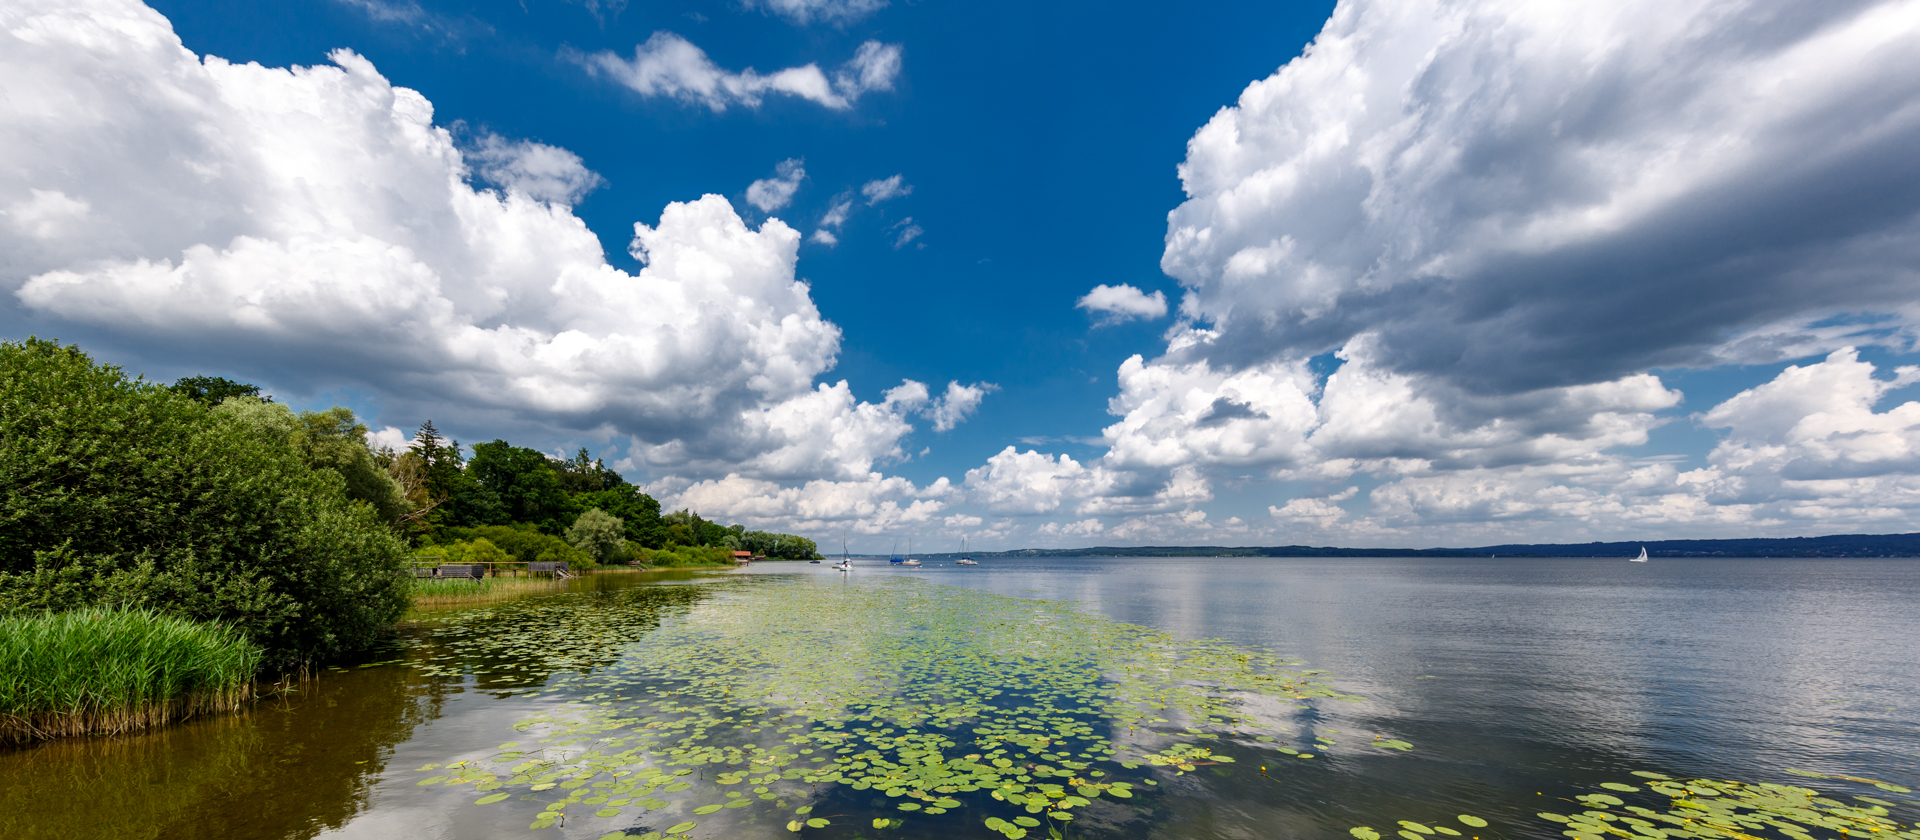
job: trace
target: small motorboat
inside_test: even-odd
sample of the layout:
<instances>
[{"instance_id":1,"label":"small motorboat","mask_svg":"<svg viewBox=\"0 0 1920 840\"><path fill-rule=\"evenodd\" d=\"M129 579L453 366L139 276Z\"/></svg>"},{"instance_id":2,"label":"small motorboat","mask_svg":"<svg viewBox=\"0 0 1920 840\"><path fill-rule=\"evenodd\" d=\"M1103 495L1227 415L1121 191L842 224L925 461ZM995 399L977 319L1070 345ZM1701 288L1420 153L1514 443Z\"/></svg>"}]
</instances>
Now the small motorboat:
<instances>
[{"instance_id":1,"label":"small motorboat","mask_svg":"<svg viewBox=\"0 0 1920 840\"><path fill-rule=\"evenodd\" d=\"M822 563L823 561L816 559L808 561L810 562L808 563L817 565Z\"/></svg>"}]
</instances>

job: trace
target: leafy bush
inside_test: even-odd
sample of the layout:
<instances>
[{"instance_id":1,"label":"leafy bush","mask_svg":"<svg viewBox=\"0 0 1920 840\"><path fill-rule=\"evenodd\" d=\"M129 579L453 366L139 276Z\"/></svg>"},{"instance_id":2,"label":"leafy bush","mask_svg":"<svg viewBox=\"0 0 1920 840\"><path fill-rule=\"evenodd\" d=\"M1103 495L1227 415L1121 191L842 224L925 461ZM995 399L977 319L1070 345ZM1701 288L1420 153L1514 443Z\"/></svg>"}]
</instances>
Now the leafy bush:
<instances>
[{"instance_id":1,"label":"leafy bush","mask_svg":"<svg viewBox=\"0 0 1920 840\"><path fill-rule=\"evenodd\" d=\"M627 556L624 523L619 519L595 507L581 514L566 534L567 541L576 549L594 558L596 562L603 564L625 562Z\"/></svg>"},{"instance_id":2,"label":"leafy bush","mask_svg":"<svg viewBox=\"0 0 1920 840\"><path fill-rule=\"evenodd\" d=\"M428 547L417 553L416 558L438 558L440 562L453 564L503 562L513 561L515 558L486 538L477 538L470 542L458 541L445 545Z\"/></svg>"},{"instance_id":3,"label":"leafy bush","mask_svg":"<svg viewBox=\"0 0 1920 840\"><path fill-rule=\"evenodd\" d=\"M331 470L342 477L348 498L369 504L383 520L395 524L413 509L403 489L375 459L366 442L367 427L358 423L350 409L337 406L326 411L295 413L285 406L248 396L229 398L213 409L213 414L239 420L274 445L291 447L310 468Z\"/></svg>"},{"instance_id":4,"label":"leafy bush","mask_svg":"<svg viewBox=\"0 0 1920 840\"><path fill-rule=\"evenodd\" d=\"M77 348L32 338L22 343L0 342L0 615L101 606L134 608L232 627L265 648L270 662L283 665L365 646L383 635L407 607L406 583L399 574L405 549L371 507L349 500L340 474L308 467L292 447L264 438L244 422L213 414L204 404L96 363Z\"/></svg>"},{"instance_id":5,"label":"leafy bush","mask_svg":"<svg viewBox=\"0 0 1920 840\"><path fill-rule=\"evenodd\" d=\"M21 740L96 732L124 732L199 713L231 710L247 699L263 654L259 647L229 628L143 611L88 609L76 611L0 618L0 739Z\"/></svg>"},{"instance_id":6,"label":"leafy bush","mask_svg":"<svg viewBox=\"0 0 1920 840\"><path fill-rule=\"evenodd\" d=\"M598 567L594 558L576 549L564 539L539 532L531 525L517 527L496 525L469 528L449 527L439 529L436 535L445 543L485 539L512 556L503 559L519 561L565 561L574 570L591 569Z\"/></svg>"},{"instance_id":7,"label":"leafy bush","mask_svg":"<svg viewBox=\"0 0 1920 840\"><path fill-rule=\"evenodd\" d=\"M663 549L639 548L639 559L650 566L663 567L734 566L731 550L723 547L682 546Z\"/></svg>"}]
</instances>

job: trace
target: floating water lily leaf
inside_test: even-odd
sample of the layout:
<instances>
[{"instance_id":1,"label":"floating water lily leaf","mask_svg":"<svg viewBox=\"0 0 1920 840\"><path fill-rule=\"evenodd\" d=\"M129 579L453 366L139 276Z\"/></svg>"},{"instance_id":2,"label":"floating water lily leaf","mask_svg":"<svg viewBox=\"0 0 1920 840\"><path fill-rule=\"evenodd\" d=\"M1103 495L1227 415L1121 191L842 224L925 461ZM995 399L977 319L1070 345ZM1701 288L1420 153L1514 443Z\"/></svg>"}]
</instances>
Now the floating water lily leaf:
<instances>
[{"instance_id":1,"label":"floating water lily leaf","mask_svg":"<svg viewBox=\"0 0 1920 840\"><path fill-rule=\"evenodd\" d=\"M1457 817L1458 821L1471 827L1479 828L1488 826L1488 822L1480 817L1462 814Z\"/></svg>"},{"instance_id":2,"label":"floating water lily leaf","mask_svg":"<svg viewBox=\"0 0 1920 840\"><path fill-rule=\"evenodd\" d=\"M1379 840L1381 835L1376 831L1369 827L1362 826L1353 828L1348 831L1351 835L1359 840Z\"/></svg>"},{"instance_id":3,"label":"floating water lily leaf","mask_svg":"<svg viewBox=\"0 0 1920 840\"><path fill-rule=\"evenodd\" d=\"M1635 792L1639 790L1637 787L1621 783L1610 782L1600 784L1600 787L1610 790L1625 792Z\"/></svg>"},{"instance_id":4,"label":"floating water lily leaf","mask_svg":"<svg viewBox=\"0 0 1920 840\"><path fill-rule=\"evenodd\" d=\"M509 794L505 793L494 793L476 800L475 804L483 805L501 801L509 798Z\"/></svg>"},{"instance_id":5,"label":"floating water lily leaf","mask_svg":"<svg viewBox=\"0 0 1920 840\"><path fill-rule=\"evenodd\" d=\"M876 818L872 820L872 826L877 829L885 829L891 827L891 821L885 818Z\"/></svg>"},{"instance_id":6,"label":"floating water lily leaf","mask_svg":"<svg viewBox=\"0 0 1920 840\"><path fill-rule=\"evenodd\" d=\"M831 823L828 819L815 817L817 818L811 818L806 821L807 825L814 828L820 828L825 827Z\"/></svg>"},{"instance_id":7,"label":"floating water lily leaf","mask_svg":"<svg viewBox=\"0 0 1920 840\"><path fill-rule=\"evenodd\" d=\"M671 834L678 834L687 832L698 826L697 823L692 821L685 821L666 828L666 833Z\"/></svg>"},{"instance_id":8,"label":"floating water lily leaf","mask_svg":"<svg viewBox=\"0 0 1920 840\"><path fill-rule=\"evenodd\" d=\"M803 827L803 823L798 820L788 821L786 825L787 830L794 832L800 831Z\"/></svg>"},{"instance_id":9,"label":"floating water lily leaf","mask_svg":"<svg viewBox=\"0 0 1920 840\"><path fill-rule=\"evenodd\" d=\"M1423 834L1431 834L1435 833L1433 829L1416 822L1402 820L1397 823L1407 829Z\"/></svg>"},{"instance_id":10,"label":"floating water lily leaf","mask_svg":"<svg viewBox=\"0 0 1920 840\"><path fill-rule=\"evenodd\" d=\"M561 789L574 804L664 808L670 797L696 815L809 800L837 786L886 794L900 810L936 817L963 807L998 808L1017 821L986 825L1013 840L1040 826L1039 813L1062 823L1103 796L1125 801L1156 782L1135 770L1181 774L1234 760L1216 748L1295 728L1294 714L1319 699L1356 700L1334 689L1323 672L1299 670L1296 662L1218 641L1195 641L1090 614L1075 606L893 579L830 587L767 577L690 592L691 587L626 589L589 600L512 602L430 621L416 643L432 652L428 673L534 685L557 701L513 725L522 737L501 747L538 746L441 771L444 783L517 792ZM724 600L723 608L680 612L665 622L661 604L686 606L707 596ZM818 620L823 614L863 629L858 646ZM1279 713L1253 712L1258 698L1279 699ZM790 829L828 824L819 818L786 823ZM1376 745L1398 750L1412 745L1376 737ZM1317 755L1280 747L1307 760Z\"/></svg>"}]
</instances>

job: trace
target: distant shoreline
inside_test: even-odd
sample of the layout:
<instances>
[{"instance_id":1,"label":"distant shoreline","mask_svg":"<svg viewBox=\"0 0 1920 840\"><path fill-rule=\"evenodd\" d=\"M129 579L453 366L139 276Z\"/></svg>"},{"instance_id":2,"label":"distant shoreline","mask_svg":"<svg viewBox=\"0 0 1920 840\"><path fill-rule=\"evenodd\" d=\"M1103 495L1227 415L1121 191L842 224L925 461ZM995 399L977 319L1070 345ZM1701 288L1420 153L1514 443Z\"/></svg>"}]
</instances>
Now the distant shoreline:
<instances>
[{"instance_id":1,"label":"distant shoreline","mask_svg":"<svg viewBox=\"0 0 1920 840\"><path fill-rule=\"evenodd\" d=\"M1644 546L1650 557L1860 558L1897 557L1920 557L1920 533L1877 535L1835 535L1818 537L1628 541L1567 544L1514 544L1464 548L1362 548L1295 546L1262 547L1184 546L1091 547L1064 549L1024 549L995 552L976 551L968 554L975 558L1172 557L1471 557L1492 555L1522 557L1632 557ZM924 558L957 558L959 553L923 553L915 555Z\"/></svg>"}]
</instances>

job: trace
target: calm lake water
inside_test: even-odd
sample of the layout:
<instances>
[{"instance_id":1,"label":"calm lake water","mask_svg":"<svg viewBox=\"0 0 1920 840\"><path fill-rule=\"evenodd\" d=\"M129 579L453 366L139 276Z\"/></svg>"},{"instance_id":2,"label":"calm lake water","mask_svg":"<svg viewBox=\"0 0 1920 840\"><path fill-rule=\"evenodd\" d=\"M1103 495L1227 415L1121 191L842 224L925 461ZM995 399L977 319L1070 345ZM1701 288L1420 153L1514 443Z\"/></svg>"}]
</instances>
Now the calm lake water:
<instances>
[{"instance_id":1,"label":"calm lake water","mask_svg":"<svg viewBox=\"0 0 1920 840\"><path fill-rule=\"evenodd\" d=\"M975 569L934 564L915 571L867 561L848 577L811 564L765 563L741 574L595 575L559 592L503 606L435 612L406 629L406 644L372 662L340 668L246 713L131 737L60 742L0 753L0 838L597 838L619 830L660 831L686 814L628 806L616 816L592 817L593 806L540 830L541 796L510 787L513 800L476 806L485 789L423 782L445 772L420 768L493 755L543 732L525 722L578 699L614 704L667 684L633 676L617 696L580 674L618 675L639 659L665 657L703 624L724 628L731 610L889 592L964 603L970 590L1022 601L992 600L1000 611L1047 600L1112 621L1297 660L1354 702L1322 697L1247 712L1281 733L1277 741L1228 736L1203 742L1233 763L1129 769L1140 785L1133 798L1102 798L1059 827L1066 837L1347 837L1349 828L1472 813L1491 822L1470 837L1559 838L1565 828L1534 813L1578 811L1566 798L1645 770L1678 777L1803 784L1831 794L1883 796L1903 825L1920 819L1916 793L1888 791L1920 782L1920 561L1675 559L1633 565L1622 559L1138 559L988 560ZM767 781L766 805L697 819L691 837L826 837L997 838L981 821L998 803L965 792L945 814L902 813L878 790ZM869 638L912 639L915 628L862 626L872 616L818 613L797 650L860 656ZM790 811L810 800L832 824L789 834ZM1884 781L1889 788L1789 775L1787 769ZM945 623L936 642L964 647L973 630ZM1089 718L1119 748L1129 734ZM1410 742L1409 752L1372 747L1382 738ZM1283 746L1318 752L1310 762L1279 750ZM707 785L718 766L688 778Z\"/></svg>"}]
</instances>

